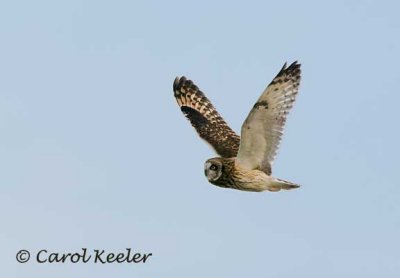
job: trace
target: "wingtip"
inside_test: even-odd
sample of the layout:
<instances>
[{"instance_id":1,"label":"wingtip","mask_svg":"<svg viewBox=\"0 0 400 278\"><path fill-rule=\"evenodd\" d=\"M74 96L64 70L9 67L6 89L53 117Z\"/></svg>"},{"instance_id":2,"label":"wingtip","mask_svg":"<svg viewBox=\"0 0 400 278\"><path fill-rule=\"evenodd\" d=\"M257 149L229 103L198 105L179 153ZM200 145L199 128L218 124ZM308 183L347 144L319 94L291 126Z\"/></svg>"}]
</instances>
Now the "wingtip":
<instances>
[{"instance_id":1,"label":"wingtip","mask_svg":"<svg viewBox=\"0 0 400 278\"><path fill-rule=\"evenodd\" d=\"M301 65L297 60L293 62L287 67L287 62L285 62L282 68L279 72L276 77L282 76L282 75L286 74L299 75L300 77L301 71Z\"/></svg>"},{"instance_id":2,"label":"wingtip","mask_svg":"<svg viewBox=\"0 0 400 278\"><path fill-rule=\"evenodd\" d=\"M287 62L285 62L278 74L282 73L286 68L287 66Z\"/></svg>"},{"instance_id":3,"label":"wingtip","mask_svg":"<svg viewBox=\"0 0 400 278\"><path fill-rule=\"evenodd\" d=\"M291 68L300 68L301 66L301 65L297 60L293 62L288 68L288 69Z\"/></svg>"},{"instance_id":4,"label":"wingtip","mask_svg":"<svg viewBox=\"0 0 400 278\"><path fill-rule=\"evenodd\" d=\"M285 62L284 64L279 72L278 72L277 76L278 76L284 73L285 72L289 72L295 69L299 69L301 65L302 64L299 64L297 60L293 62L288 66L286 65L289 63Z\"/></svg>"},{"instance_id":5,"label":"wingtip","mask_svg":"<svg viewBox=\"0 0 400 278\"><path fill-rule=\"evenodd\" d=\"M184 76L180 76L182 77L177 76L174 81L173 86L173 91L175 92L179 90L182 86L186 80L186 77Z\"/></svg>"}]
</instances>

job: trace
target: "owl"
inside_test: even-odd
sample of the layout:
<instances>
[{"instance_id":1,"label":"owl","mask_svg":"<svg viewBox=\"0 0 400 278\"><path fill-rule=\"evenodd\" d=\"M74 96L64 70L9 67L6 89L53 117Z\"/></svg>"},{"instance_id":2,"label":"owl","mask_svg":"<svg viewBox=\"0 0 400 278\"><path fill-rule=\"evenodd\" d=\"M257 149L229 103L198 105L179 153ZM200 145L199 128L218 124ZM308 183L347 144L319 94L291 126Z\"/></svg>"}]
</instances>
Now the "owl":
<instances>
[{"instance_id":1,"label":"owl","mask_svg":"<svg viewBox=\"0 0 400 278\"><path fill-rule=\"evenodd\" d=\"M286 63L261 95L250 111L241 128L240 138L228 125L201 90L190 80L184 77L177 77L173 84L174 95L181 110L194 127L201 138L208 142L220 157L211 158L206 161L204 167L204 173L210 183L220 187L248 191L259 192L267 190L273 192L298 188L300 185L281 179L272 177L271 166L276 155L282 136L287 116L294 103L297 95L301 77L301 71L300 64L296 61L287 67Z\"/></svg>"}]
</instances>

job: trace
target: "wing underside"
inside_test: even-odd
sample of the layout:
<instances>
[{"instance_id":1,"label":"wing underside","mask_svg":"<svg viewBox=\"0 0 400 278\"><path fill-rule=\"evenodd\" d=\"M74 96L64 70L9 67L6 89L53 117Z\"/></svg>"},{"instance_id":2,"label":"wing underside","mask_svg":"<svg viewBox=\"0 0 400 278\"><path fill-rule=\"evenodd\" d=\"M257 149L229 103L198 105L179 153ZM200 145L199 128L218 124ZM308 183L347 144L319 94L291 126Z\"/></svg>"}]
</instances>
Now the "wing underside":
<instances>
[{"instance_id":1,"label":"wing underside","mask_svg":"<svg viewBox=\"0 0 400 278\"><path fill-rule=\"evenodd\" d=\"M271 165L276 155L281 139L286 121L287 116L295 101L299 86L301 73L300 64L294 62L287 68L286 63L278 74L264 91L250 112L242 126L241 133L241 141L237 158L241 166L247 169L259 169L271 175Z\"/></svg>"}]
</instances>

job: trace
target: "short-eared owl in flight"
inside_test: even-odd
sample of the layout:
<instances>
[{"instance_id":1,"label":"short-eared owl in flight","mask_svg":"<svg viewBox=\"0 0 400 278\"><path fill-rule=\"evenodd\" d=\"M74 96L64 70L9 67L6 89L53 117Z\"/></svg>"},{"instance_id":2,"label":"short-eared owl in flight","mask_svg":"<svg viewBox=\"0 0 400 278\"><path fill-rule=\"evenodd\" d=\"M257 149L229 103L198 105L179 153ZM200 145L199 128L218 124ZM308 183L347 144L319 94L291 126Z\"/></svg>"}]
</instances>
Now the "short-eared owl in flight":
<instances>
[{"instance_id":1,"label":"short-eared owl in flight","mask_svg":"<svg viewBox=\"0 0 400 278\"><path fill-rule=\"evenodd\" d=\"M278 74L266 88L249 113L241 128L241 138L231 129L219 114L209 100L192 81L184 77L176 78L173 85L174 95L183 113L191 123L201 137L208 142L221 157L211 158L205 162L205 174L209 182L220 187L257 192L267 190L272 191L287 190L300 187L297 184L280 179L271 176L271 166L277 152L284 128L287 116L295 101L299 86L301 73L300 64L294 62L289 67L285 64Z\"/></svg>"}]
</instances>

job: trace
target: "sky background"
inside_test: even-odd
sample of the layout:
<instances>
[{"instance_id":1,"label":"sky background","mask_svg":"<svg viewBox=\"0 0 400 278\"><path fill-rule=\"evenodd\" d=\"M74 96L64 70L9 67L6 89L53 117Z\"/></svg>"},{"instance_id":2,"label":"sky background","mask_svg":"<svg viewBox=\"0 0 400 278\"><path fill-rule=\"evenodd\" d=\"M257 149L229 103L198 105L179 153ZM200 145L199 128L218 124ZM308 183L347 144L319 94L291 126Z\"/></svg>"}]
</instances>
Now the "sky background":
<instances>
[{"instance_id":1,"label":"sky background","mask_svg":"<svg viewBox=\"0 0 400 278\"><path fill-rule=\"evenodd\" d=\"M1 1L0 6L0 271L2 277L324 277L400 277L400 183L398 177L400 162L399 140L400 22L398 1L249 1L239 3L232 1L47 1ZM252 193L218 188L208 183L203 173L204 161L216 155L197 135L180 111L173 96L172 83L176 76L184 75L193 80L207 95L234 130L239 131L243 121L260 94L286 61L302 63L303 74L299 96L287 122L285 135L273 169L274 175L303 185L299 190L275 193ZM83 247L117 253L129 248L142 253L154 253L146 264L37 264L34 259L25 264L18 264L14 256L21 248L31 251L33 258L40 249L64 253L80 251Z\"/></svg>"}]
</instances>

